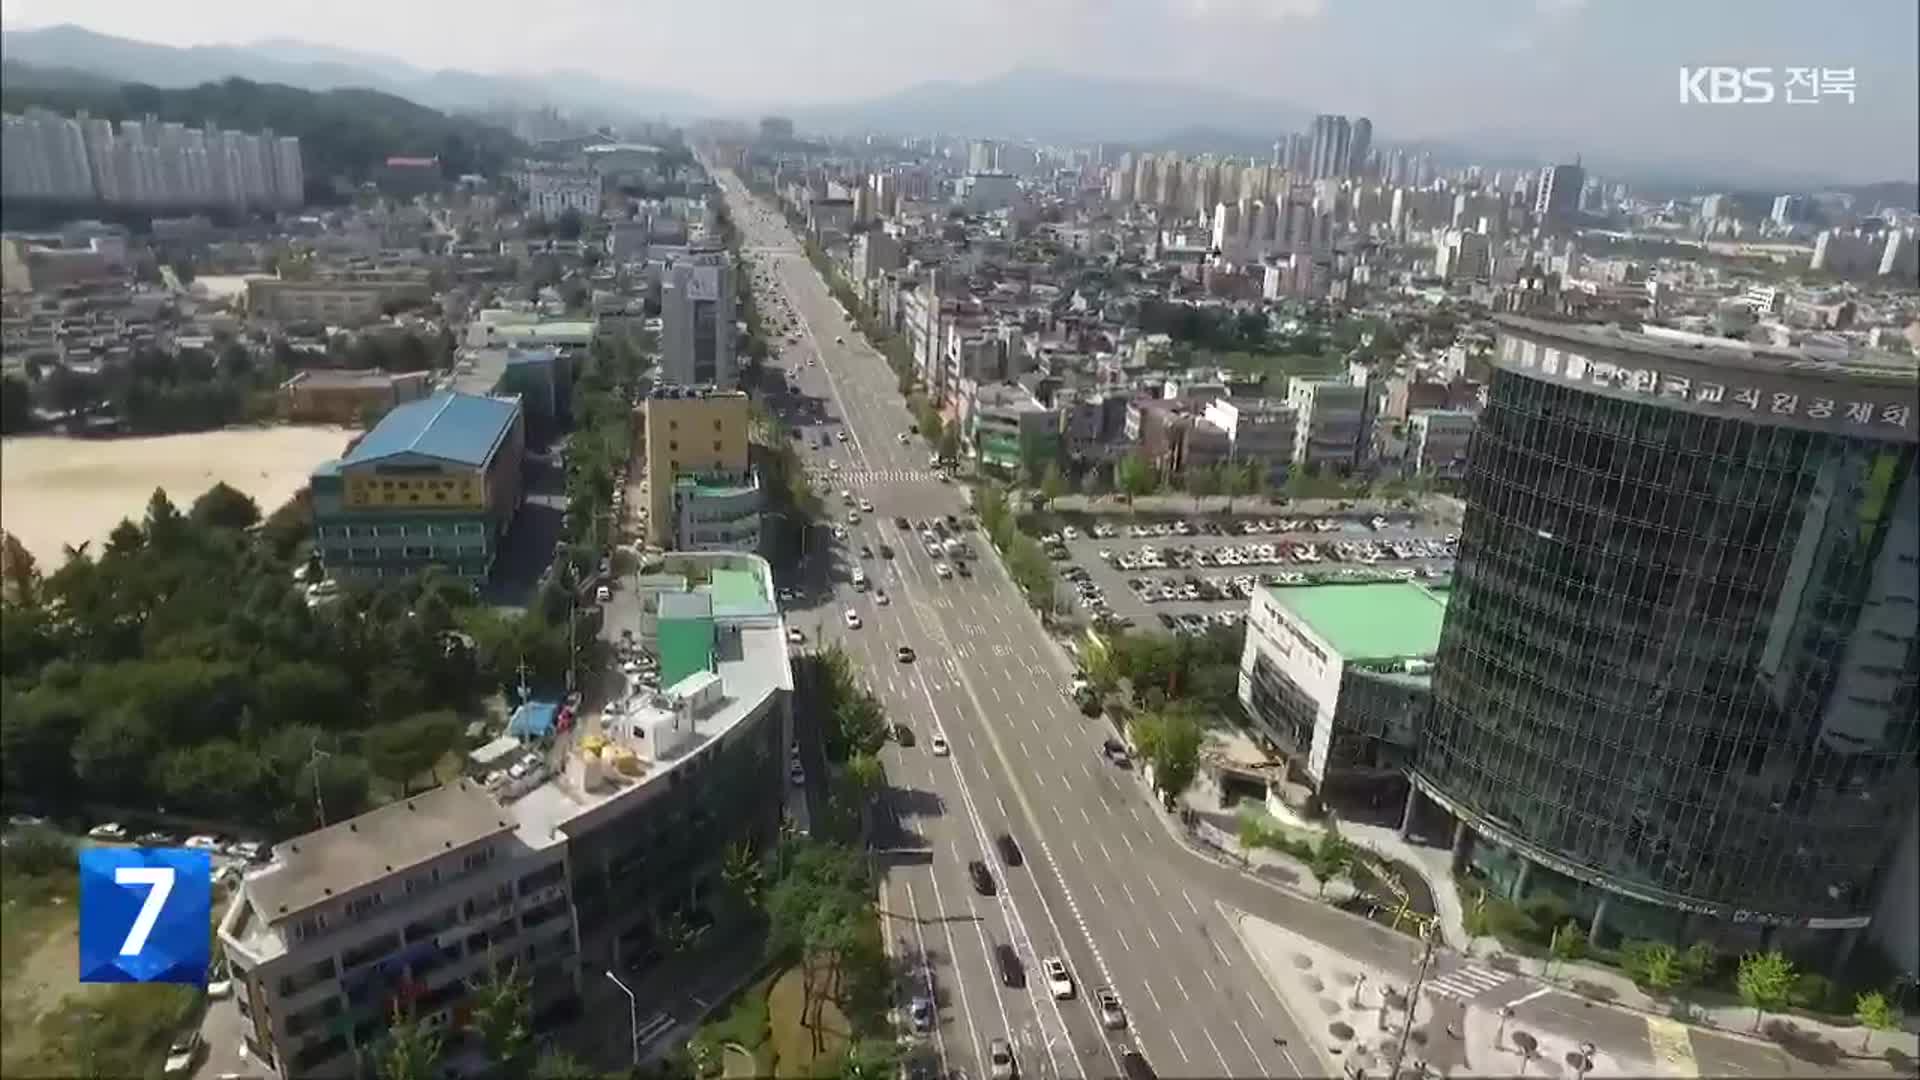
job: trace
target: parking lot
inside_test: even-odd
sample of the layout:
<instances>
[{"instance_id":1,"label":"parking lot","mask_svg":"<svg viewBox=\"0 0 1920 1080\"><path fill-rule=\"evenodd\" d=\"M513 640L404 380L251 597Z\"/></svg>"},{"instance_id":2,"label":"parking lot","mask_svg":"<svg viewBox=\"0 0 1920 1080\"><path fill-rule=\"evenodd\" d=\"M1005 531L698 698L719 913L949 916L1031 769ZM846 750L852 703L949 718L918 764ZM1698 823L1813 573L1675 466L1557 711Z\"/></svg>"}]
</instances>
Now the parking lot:
<instances>
[{"instance_id":1,"label":"parking lot","mask_svg":"<svg viewBox=\"0 0 1920 1080\"><path fill-rule=\"evenodd\" d=\"M1213 625L1235 625L1244 620L1247 601L1257 587L1275 585L1400 579L1439 584L1451 578L1455 536L1403 522L1318 518L1245 517L1153 522L1100 522L1087 531L1073 525L1043 537L1082 613L1130 621L1135 628L1197 633Z\"/></svg>"}]
</instances>

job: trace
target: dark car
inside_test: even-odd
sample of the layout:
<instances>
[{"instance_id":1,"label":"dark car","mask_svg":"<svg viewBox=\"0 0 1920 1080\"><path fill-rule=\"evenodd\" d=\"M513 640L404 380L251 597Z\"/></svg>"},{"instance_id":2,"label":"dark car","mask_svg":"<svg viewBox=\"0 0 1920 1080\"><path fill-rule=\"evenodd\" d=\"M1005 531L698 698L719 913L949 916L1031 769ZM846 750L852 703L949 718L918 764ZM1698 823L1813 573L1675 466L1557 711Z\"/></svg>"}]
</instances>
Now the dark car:
<instances>
[{"instance_id":1,"label":"dark car","mask_svg":"<svg viewBox=\"0 0 1920 1080\"><path fill-rule=\"evenodd\" d=\"M903 530L910 528L910 522L903 516L897 516L894 520L894 524L896 528Z\"/></svg>"},{"instance_id":2,"label":"dark car","mask_svg":"<svg viewBox=\"0 0 1920 1080\"><path fill-rule=\"evenodd\" d=\"M1126 1080L1158 1080L1157 1074L1138 1051L1128 1050L1121 1055L1122 1067Z\"/></svg>"},{"instance_id":3,"label":"dark car","mask_svg":"<svg viewBox=\"0 0 1920 1080\"><path fill-rule=\"evenodd\" d=\"M1004 833L997 837L997 846L1006 864L1011 867L1022 866L1023 858L1020 848L1010 835Z\"/></svg>"},{"instance_id":4,"label":"dark car","mask_svg":"<svg viewBox=\"0 0 1920 1080\"><path fill-rule=\"evenodd\" d=\"M983 895L994 895L996 891L996 885L991 873L984 862L980 860L971 860L968 865L969 874L976 891Z\"/></svg>"},{"instance_id":5,"label":"dark car","mask_svg":"<svg viewBox=\"0 0 1920 1080\"><path fill-rule=\"evenodd\" d=\"M994 951L1003 984L1011 988L1023 988L1026 984L1024 966L1013 948L1005 943L996 945Z\"/></svg>"},{"instance_id":6,"label":"dark car","mask_svg":"<svg viewBox=\"0 0 1920 1080\"><path fill-rule=\"evenodd\" d=\"M945 515L945 521L948 527L958 529L960 525L957 515L951 514Z\"/></svg>"},{"instance_id":7,"label":"dark car","mask_svg":"<svg viewBox=\"0 0 1920 1080\"><path fill-rule=\"evenodd\" d=\"M891 560L894 556L894 551L889 545L881 544L878 550L881 558Z\"/></svg>"},{"instance_id":8,"label":"dark car","mask_svg":"<svg viewBox=\"0 0 1920 1080\"><path fill-rule=\"evenodd\" d=\"M1103 754L1114 764L1124 768L1130 766L1130 757L1125 746L1117 740L1112 738L1107 738L1103 743Z\"/></svg>"},{"instance_id":9,"label":"dark car","mask_svg":"<svg viewBox=\"0 0 1920 1080\"><path fill-rule=\"evenodd\" d=\"M972 573L968 564L964 561L956 558L953 564L956 572L960 577L967 578L972 578Z\"/></svg>"},{"instance_id":10,"label":"dark car","mask_svg":"<svg viewBox=\"0 0 1920 1080\"><path fill-rule=\"evenodd\" d=\"M905 724L896 724L893 731L893 736L896 743L903 747L912 747L916 745L916 737L912 728Z\"/></svg>"}]
</instances>

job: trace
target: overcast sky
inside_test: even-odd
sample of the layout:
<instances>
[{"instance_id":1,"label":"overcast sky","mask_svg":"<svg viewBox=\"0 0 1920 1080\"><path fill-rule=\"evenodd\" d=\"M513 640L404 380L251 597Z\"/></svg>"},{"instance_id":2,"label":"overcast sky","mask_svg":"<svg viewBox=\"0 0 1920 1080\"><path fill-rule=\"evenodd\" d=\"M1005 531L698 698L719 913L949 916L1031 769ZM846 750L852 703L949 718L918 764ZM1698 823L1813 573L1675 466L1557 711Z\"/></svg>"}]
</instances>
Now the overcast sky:
<instances>
[{"instance_id":1,"label":"overcast sky","mask_svg":"<svg viewBox=\"0 0 1920 1080\"><path fill-rule=\"evenodd\" d=\"M177 45L242 44L273 36L397 57L419 67L499 72L579 68L631 84L669 86L742 107L866 98L930 79L974 79L1025 66L1206 83L1315 110L1370 115L1378 139L1513 136L1557 153L1791 166L1853 179L1912 179L1920 169L1920 4L1913 0L1089 0L326 0L320 4L273 0L6 0L3 18L9 29L72 22L100 32ZM1858 82L1853 105L1832 96L1815 105L1679 105L1678 68L1712 64L1774 67L1853 68Z\"/></svg>"}]
</instances>

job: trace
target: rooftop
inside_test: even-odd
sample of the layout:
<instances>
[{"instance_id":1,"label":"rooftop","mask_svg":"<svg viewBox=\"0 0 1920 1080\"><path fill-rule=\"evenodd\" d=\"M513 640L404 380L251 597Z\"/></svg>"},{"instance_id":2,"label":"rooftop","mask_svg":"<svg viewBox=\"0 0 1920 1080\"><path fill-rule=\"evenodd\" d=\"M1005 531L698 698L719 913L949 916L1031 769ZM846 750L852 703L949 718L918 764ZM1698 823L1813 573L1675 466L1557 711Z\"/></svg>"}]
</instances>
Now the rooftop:
<instances>
[{"instance_id":1,"label":"rooftop","mask_svg":"<svg viewBox=\"0 0 1920 1080\"><path fill-rule=\"evenodd\" d=\"M1336 583L1270 587L1269 592L1276 602L1300 619L1347 661L1369 661L1432 657L1437 650L1447 602L1445 597L1412 582Z\"/></svg>"},{"instance_id":2,"label":"rooftop","mask_svg":"<svg viewBox=\"0 0 1920 1080\"><path fill-rule=\"evenodd\" d=\"M275 846L273 864L247 877L247 888L256 909L272 923L446 853L513 829L516 823L492 794L465 780L448 784Z\"/></svg>"},{"instance_id":3,"label":"rooftop","mask_svg":"<svg viewBox=\"0 0 1920 1080\"><path fill-rule=\"evenodd\" d=\"M404 454L414 454L479 468L487 466L507 434L520 407L515 402L443 390L427 398L395 407L340 462L349 468Z\"/></svg>"},{"instance_id":4,"label":"rooftop","mask_svg":"<svg viewBox=\"0 0 1920 1080\"><path fill-rule=\"evenodd\" d=\"M1740 370L1794 374L1818 374L1866 384L1913 387L1920 379L1920 366L1910 357L1862 351L1840 355L1755 344L1739 340L1683 332L1661 327L1635 330L1609 324L1556 322L1499 314L1493 318L1502 330L1533 336L1552 338L1587 347L1625 350L1666 359L1708 364Z\"/></svg>"}]
</instances>

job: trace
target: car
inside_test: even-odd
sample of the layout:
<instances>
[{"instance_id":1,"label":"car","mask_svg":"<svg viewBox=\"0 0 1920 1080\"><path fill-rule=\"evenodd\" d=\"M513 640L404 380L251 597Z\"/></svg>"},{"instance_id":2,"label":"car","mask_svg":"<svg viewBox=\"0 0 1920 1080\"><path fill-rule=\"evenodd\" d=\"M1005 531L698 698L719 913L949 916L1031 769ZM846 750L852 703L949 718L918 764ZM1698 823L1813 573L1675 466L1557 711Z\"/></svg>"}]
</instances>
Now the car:
<instances>
[{"instance_id":1,"label":"car","mask_svg":"<svg viewBox=\"0 0 1920 1080\"><path fill-rule=\"evenodd\" d=\"M204 1045L199 1032L194 1030L182 1034L173 1040L168 1049L168 1055L164 1062L163 1071L165 1075L175 1075L187 1073L192 1068Z\"/></svg>"},{"instance_id":2,"label":"car","mask_svg":"<svg viewBox=\"0 0 1920 1080\"><path fill-rule=\"evenodd\" d=\"M836 433L837 440L842 443L848 442L849 437L846 431L842 430Z\"/></svg>"},{"instance_id":3,"label":"car","mask_svg":"<svg viewBox=\"0 0 1920 1080\"><path fill-rule=\"evenodd\" d=\"M982 895L994 895L997 890L996 884L991 872L984 861L976 859L968 862L968 871L970 879L976 891Z\"/></svg>"},{"instance_id":4,"label":"car","mask_svg":"<svg viewBox=\"0 0 1920 1080\"><path fill-rule=\"evenodd\" d=\"M1003 833L997 837L996 843L1004 862L1010 867L1020 867L1023 863L1023 855L1018 845L1009 834Z\"/></svg>"},{"instance_id":5,"label":"car","mask_svg":"<svg viewBox=\"0 0 1920 1080\"><path fill-rule=\"evenodd\" d=\"M597 603L608 603L611 599L611 589L607 586L603 585L596 588L595 599Z\"/></svg>"},{"instance_id":6,"label":"car","mask_svg":"<svg viewBox=\"0 0 1920 1080\"><path fill-rule=\"evenodd\" d=\"M837 335L835 339L837 344L844 344L845 340L844 336L839 336Z\"/></svg>"},{"instance_id":7,"label":"car","mask_svg":"<svg viewBox=\"0 0 1920 1080\"><path fill-rule=\"evenodd\" d=\"M1130 768L1130 757L1126 747L1115 738L1107 738L1103 743L1102 749L1104 756L1115 765L1122 768Z\"/></svg>"},{"instance_id":8,"label":"car","mask_svg":"<svg viewBox=\"0 0 1920 1080\"><path fill-rule=\"evenodd\" d=\"M792 784L796 786L804 786L806 779L805 770L801 763L796 760L790 764L789 775Z\"/></svg>"},{"instance_id":9,"label":"car","mask_svg":"<svg viewBox=\"0 0 1920 1080\"><path fill-rule=\"evenodd\" d=\"M844 616L845 625L850 629L860 629L862 624L858 612L850 608L845 611Z\"/></svg>"},{"instance_id":10,"label":"car","mask_svg":"<svg viewBox=\"0 0 1920 1080\"><path fill-rule=\"evenodd\" d=\"M873 557L874 553L870 545L862 544L860 548L860 557L864 559Z\"/></svg>"},{"instance_id":11,"label":"car","mask_svg":"<svg viewBox=\"0 0 1920 1080\"><path fill-rule=\"evenodd\" d=\"M937 563L935 569L937 576L943 579L951 578L953 573L952 569L947 563Z\"/></svg>"},{"instance_id":12,"label":"car","mask_svg":"<svg viewBox=\"0 0 1920 1080\"><path fill-rule=\"evenodd\" d=\"M950 752L950 746L943 733L936 732L931 738L931 749L935 756L948 756Z\"/></svg>"},{"instance_id":13,"label":"car","mask_svg":"<svg viewBox=\"0 0 1920 1080\"><path fill-rule=\"evenodd\" d=\"M897 660L902 663L910 663L914 662L916 654L910 646L902 645L897 648L896 652Z\"/></svg>"},{"instance_id":14,"label":"car","mask_svg":"<svg viewBox=\"0 0 1920 1080\"><path fill-rule=\"evenodd\" d=\"M1057 1000L1071 999L1075 993L1075 985L1063 960L1057 956L1048 956L1043 961L1043 967L1052 996Z\"/></svg>"},{"instance_id":15,"label":"car","mask_svg":"<svg viewBox=\"0 0 1920 1080\"><path fill-rule=\"evenodd\" d=\"M972 573L967 563L963 561L956 561L955 566L955 570L960 577L965 578L972 578Z\"/></svg>"},{"instance_id":16,"label":"car","mask_svg":"<svg viewBox=\"0 0 1920 1080\"><path fill-rule=\"evenodd\" d=\"M11 827L22 828L45 826L48 820L44 817L28 814L16 814L9 816L7 824Z\"/></svg>"},{"instance_id":17,"label":"car","mask_svg":"<svg viewBox=\"0 0 1920 1080\"><path fill-rule=\"evenodd\" d=\"M901 433L897 433L896 440L899 444L904 445L908 443L909 439L908 435L903 432Z\"/></svg>"},{"instance_id":18,"label":"car","mask_svg":"<svg viewBox=\"0 0 1920 1080\"><path fill-rule=\"evenodd\" d=\"M141 834L136 841L143 846L170 846L174 839L167 833L156 831L151 831Z\"/></svg>"},{"instance_id":19,"label":"car","mask_svg":"<svg viewBox=\"0 0 1920 1080\"><path fill-rule=\"evenodd\" d=\"M863 498L859 502L859 507L862 512L871 513L874 511L874 507L870 500Z\"/></svg>"},{"instance_id":20,"label":"car","mask_svg":"<svg viewBox=\"0 0 1920 1080\"><path fill-rule=\"evenodd\" d=\"M1017 1067L1009 1041L1004 1038L995 1038L990 1041L988 1052L990 1071L990 1080L1014 1080L1017 1074Z\"/></svg>"},{"instance_id":21,"label":"car","mask_svg":"<svg viewBox=\"0 0 1920 1080\"><path fill-rule=\"evenodd\" d=\"M789 644L799 645L805 643L805 637L801 630L796 627L790 627L787 632L787 640Z\"/></svg>"},{"instance_id":22,"label":"car","mask_svg":"<svg viewBox=\"0 0 1920 1080\"><path fill-rule=\"evenodd\" d=\"M127 830L120 824L111 822L96 826L90 829L87 834L90 838L98 840L123 840L127 838Z\"/></svg>"},{"instance_id":23,"label":"car","mask_svg":"<svg viewBox=\"0 0 1920 1080\"><path fill-rule=\"evenodd\" d=\"M859 510L853 509L848 511L846 517L846 521L849 526L857 526L860 522Z\"/></svg>"},{"instance_id":24,"label":"car","mask_svg":"<svg viewBox=\"0 0 1920 1080\"><path fill-rule=\"evenodd\" d=\"M1125 1080L1158 1080L1157 1074L1143 1056L1135 1050L1127 1050L1121 1056L1122 1069Z\"/></svg>"},{"instance_id":25,"label":"car","mask_svg":"<svg viewBox=\"0 0 1920 1080\"><path fill-rule=\"evenodd\" d=\"M894 725L893 734L895 742L902 747L911 747L916 745L916 737L912 728L902 723Z\"/></svg>"},{"instance_id":26,"label":"car","mask_svg":"<svg viewBox=\"0 0 1920 1080\"><path fill-rule=\"evenodd\" d=\"M1005 943L996 945L994 950L997 964L1004 985L1011 988L1020 988L1025 986L1025 977L1024 966L1014 949Z\"/></svg>"},{"instance_id":27,"label":"car","mask_svg":"<svg viewBox=\"0 0 1920 1080\"><path fill-rule=\"evenodd\" d=\"M891 560L894 556L894 552L892 548L885 544L881 544L878 550L881 558Z\"/></svg>"},{"instance_id":28,"label":"car","mask_svg":"<svg viewBox=\"0 0 1920 1080\"><path fill-rule=\"evenodd\" d=\"M906 531L911 528L910 522L904 516L896 516L893 520L894 525L898 530Z\"/></svg>"},{"instance_id":29,"label":"car","mask_svg":"<svg viewBox=\"0 0 1920 1080\"><path fill-rule=\"evenodd\" d=\"M927 996L921 995L913 998L910 1004L910 1015L914 1029L919 1032L929 1032L933 1025L934 1009L933 1002Z\"/></svg>"},{"instance_id":30,"label":"car","mask_svg":"<svg viewBox=\"0 0 1920 1080\"><path fill-rule=\"evenodd\" d=\"M1103 1027L1112 1030L1125 1029L1128 1025L1128 1020L1117 993L1111 987L1103 987L1096 991L1096 1000Z\"/></svg>"},{"instance_id":31,"label":"car","mask_svg":"<svg viewBox=\"0 0 1920 1080\"><path fill-rule=\"evenodd\" d=\"M876 591L874 594L874 600L877 606L890 606L890 597L883 591Z\"/></svg>"}]
</instances>

